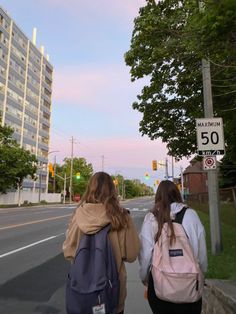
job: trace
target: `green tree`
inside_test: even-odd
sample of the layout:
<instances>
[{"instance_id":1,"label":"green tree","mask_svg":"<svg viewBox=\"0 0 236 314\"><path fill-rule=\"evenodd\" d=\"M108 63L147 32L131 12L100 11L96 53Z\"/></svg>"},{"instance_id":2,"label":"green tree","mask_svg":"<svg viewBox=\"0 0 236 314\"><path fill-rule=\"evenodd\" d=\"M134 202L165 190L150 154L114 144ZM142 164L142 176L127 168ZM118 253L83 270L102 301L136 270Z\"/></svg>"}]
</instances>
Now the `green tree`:
<instances>
[{"instance_id":1,"label":"green tree","mask_svg":"<svg viewBox=\"0 0 236 314\"><path fill-rule=\"evenodd\" d=\"M34 179L36 174L37 168L37 161L36 156L27 151L20 147L12 137L13 131L10 127L0 126L0 192L5 193L8 189L13 188L21 188L24 179L29 176Z\"/></svg>"},{"instance_id":2,"label":"green tree","mask_svg":"<svg viewBox=\"0 0 236 314\"><path fill-rule=\"evenodd\" d=\"M124 181L125 187L125 197L127 198L131 198L140 196L151 195L153 194L153 189L150 187L146 185L139 180L136 179L132 180L127 179L127 180Z\"/></svg>"},{"instance_id":3,"label":"green tree","mask_svg":"<svg viewBox=\"0 0 236 314\"><path fill-rule=\"evenodd\" d=\"M153 140L159 137L167 144L169 154L178 158L190 155L196 151L196 140L195 119L203 116L203 95L201 65L201 58L207 58L211 63L212 85L213 93L214 115L222 117L224 122L224 129L227 153L232 160L236 160L236 141L235 137L236 113L236 26L236 1L232 0L217 1L211 0L204 0L204 10L199 12L198 1L164 0L160 1L148 0L146 6L140 8L139 15L135 20L130 49L125 55L126 64L131 67L131 81L146 78L144 87L132 107L143 114L139 129L142 135L147 135Z\"/></svg>"},{"instance_id":4,"label":"green tree","mask_svg":"<svg viewBox=\"0 0 236 314\"><path fill-rule=\"evenodd\" d=\"M227 155L221 160L220 169L220 175L219 186L223 188L232 187L236 186L236 162L232 162L228 157Z\"/></svg>"},{"instance_id":5,"label":"green tree","mask_svg":"<svg viewBox=\"0 0 236 314\"><path fill-rule=\"evenodd\" d=\"M79 158L75 157L77 158L73 158L73 176L72 180L73 186L73 195L78 194L82 196L85 191L86 188L89 180L93 173L93 168L91 163L87 163L86 159L84 158ZM64 178L64 177L65 172L68 179L70 176L71 162L71 158L66 158L65 157L64 162L61 166L57 164L57 172L60 176ZM61 180L56 177L56 181L57 181L61 191L63 191L63 180ZM67 180L66 186L67 194L68 196L69 194L69 190L70 180ZM80 179L76 179L76 173L77 173L80 172Z\"/></svg>"}]
</instances>

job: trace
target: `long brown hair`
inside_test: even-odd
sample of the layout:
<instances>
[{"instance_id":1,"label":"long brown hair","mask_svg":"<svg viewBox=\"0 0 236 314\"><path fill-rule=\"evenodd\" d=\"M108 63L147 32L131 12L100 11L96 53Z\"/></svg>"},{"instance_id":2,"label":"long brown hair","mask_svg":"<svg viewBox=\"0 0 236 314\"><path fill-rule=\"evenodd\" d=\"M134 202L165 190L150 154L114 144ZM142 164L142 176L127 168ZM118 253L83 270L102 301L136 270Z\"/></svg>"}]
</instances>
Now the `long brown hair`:
<instances>
[{"instance_id":1,"label":"long brown hair","mask_svg":"<svg viewBox=\"0 0 236 314\"><path fill-rule=\"evenodd\" d=\"M159 185L155 196L155 204L153 210L152 208L152 212L156 218L158 223L158 231L155 239L157 242L160 236L164 223L168 223L168 225L171 231L170 242L171 245L175 240L175 236L174 232L173 225L170 214L171 207L171 203L175 202L180 203L182 202L182 198L180 193L178 189L175 184L171 181L167 180L163 180Z\"/></svg>"},{"instance_id":2,"label":"long brown hair","mask_svg":"<svg viewBox=\"0 0 236 314\"><path fill-rule=\"evenodd\" d=\"M85 192L82 198L80 204L84 203L101 203L105 205L107 216L110 218L113 231L114 230L118 230L127 226L128 220L128 214L127 210L121 207L119 203L117 194L115 186L113 181L110 175L104 172L96 172L90 179Z\"/></svg>"}]
</instances>

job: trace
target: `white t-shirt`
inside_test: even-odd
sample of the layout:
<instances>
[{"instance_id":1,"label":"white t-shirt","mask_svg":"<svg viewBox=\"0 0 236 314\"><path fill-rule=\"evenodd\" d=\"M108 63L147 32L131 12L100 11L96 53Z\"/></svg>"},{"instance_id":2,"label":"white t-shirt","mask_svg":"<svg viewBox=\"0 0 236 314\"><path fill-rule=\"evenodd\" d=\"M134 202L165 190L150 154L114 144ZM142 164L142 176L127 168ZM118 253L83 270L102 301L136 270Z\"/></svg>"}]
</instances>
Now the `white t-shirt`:
<instances>
[{"instance_id":1,"label":"white t-shirt","mask_svg":"<svg viewBox=\"0 0 236 314\"><path fill-rule=\"evenodd\" d=\"M189 239L194 255L198 261L201 269L203 273L207 271L207 254L205 236L205 231L203 226L196 212L192 208L187 208L182 223L182 225ZM157 221L155 217L152 213L148 213L145 217L144 220L139 237L141 242L141 248L139 256L140 271L139 272L140 277L143 282L147 282L149 272L152 260L152 256L153 250L155 243L155 237L157 233L158 229L158 225ZM171 203L171 218L174 219L176 214L187 205L180 203Z\"/></svg>"}]
</instances>

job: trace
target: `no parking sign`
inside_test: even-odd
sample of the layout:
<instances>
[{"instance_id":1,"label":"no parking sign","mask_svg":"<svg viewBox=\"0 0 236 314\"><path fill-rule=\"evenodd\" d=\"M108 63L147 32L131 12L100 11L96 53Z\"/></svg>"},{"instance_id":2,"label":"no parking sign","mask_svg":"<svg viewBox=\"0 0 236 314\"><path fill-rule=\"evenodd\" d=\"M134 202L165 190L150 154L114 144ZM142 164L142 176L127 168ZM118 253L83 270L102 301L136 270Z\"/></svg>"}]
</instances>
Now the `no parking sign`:
<instances>
[{"instance_id":1,"label":"no parking sign","mask_svg":"<svg viewBox=\"0 0 236 314\"><path fill-rule=\"evenodd\" d=\"M210 156L206 157L203 157L203 169L206 170L212 170L216 169L216 157L214 156Z\"/></svg>"}]
</instances>

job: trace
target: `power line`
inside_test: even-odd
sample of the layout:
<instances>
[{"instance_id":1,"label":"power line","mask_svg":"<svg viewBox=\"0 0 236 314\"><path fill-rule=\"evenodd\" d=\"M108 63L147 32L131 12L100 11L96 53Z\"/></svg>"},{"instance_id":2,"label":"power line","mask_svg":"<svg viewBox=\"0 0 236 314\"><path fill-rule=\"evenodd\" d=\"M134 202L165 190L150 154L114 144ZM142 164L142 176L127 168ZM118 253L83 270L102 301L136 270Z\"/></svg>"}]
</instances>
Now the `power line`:
<instances>
[{"instance_id":1,"label":"power line","mask_svg":"<svg viewBox=\"0 0 236 314\"><path fill-rule=\"evenodd\" d=\"M223 111L224 112L236 110L236 106L235 108L227 109L222 109L219 111Z\"/></svg>"},{"instance_id":2,"label":"power line","mask_svg":"<svg viewBox=\"0 0 236 314\"><path fill-rule=\"evenodd\" d=\"M236 93L236 90L235 90L221 94L213 95L213 97L217 97L226 95L234 93Z\"/></svg>"}]
</instances>

